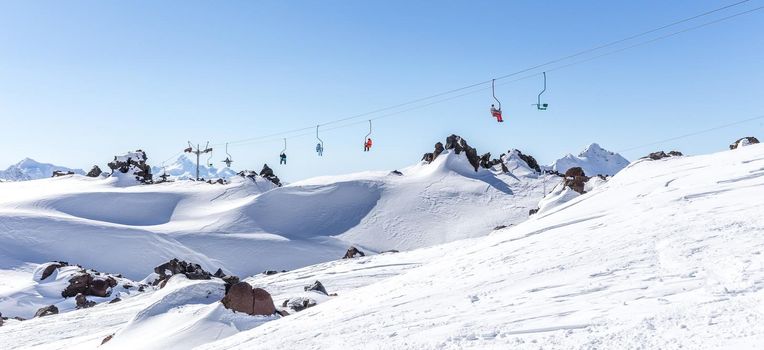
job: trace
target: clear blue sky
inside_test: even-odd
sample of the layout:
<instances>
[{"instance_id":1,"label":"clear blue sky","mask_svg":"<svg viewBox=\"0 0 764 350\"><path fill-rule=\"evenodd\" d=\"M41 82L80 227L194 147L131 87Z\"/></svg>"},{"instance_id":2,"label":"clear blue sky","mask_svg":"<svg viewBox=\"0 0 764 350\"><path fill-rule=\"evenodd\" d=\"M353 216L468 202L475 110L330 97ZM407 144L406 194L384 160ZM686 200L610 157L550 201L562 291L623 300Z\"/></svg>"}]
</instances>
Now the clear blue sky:
<instances>
[{"instance_id":1,"label":"clear blue sky","mask_svg":"<svg viewBox=\"0 0 764 350\"><path fill-rule=\"evenodd\" d=\"M25 1L0 1L0 119L2 127L0 169L27 156L42 161L83 168L108 162L114 155L140 147L147 151L152 164L157 164L184 148L187 140L217 143L256 137L342 118L489 79L735 2L729 1L176 1ZM541 84L540 77L498 86L507 121L501 125L492 120L487 109L492 102L489 90L376 121L374 128L374 151L364 155L361 143L368 126L361 124L324 133L326 155L319 159L314 152L315 140L312 136L289 139L289 165L275 171L288 180L371 169L394 169L412 164L450 133L459 133L482 153L518 148L546 163L595 141L616 151L764 113L764 10L677 36L549 73L548 112L535 111L532 106ZM631 160L658 148L677 149L694 155L723 149L735 138L746 135L764 136L764 119L714 132L624 153ZM262 163L277 164L281 140L262 143L239 144L230 148L235 168L260 168ZM668 32L762 5L762 0L752 2L660 33ZM224 157L217 147L213 158L218 165Z\"/></svg>"}]
</instances>

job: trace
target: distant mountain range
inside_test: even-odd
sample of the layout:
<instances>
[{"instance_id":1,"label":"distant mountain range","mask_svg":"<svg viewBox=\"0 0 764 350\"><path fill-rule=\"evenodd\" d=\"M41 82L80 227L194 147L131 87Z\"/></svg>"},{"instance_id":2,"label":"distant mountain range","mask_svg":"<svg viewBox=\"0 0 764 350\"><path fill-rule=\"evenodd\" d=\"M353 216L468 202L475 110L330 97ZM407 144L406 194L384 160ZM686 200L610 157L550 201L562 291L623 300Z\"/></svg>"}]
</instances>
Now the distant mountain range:
<instances>
[{"instance_id":1,"label":"distant mountain range","mask_svg":"<svg viewBox=\"0 0 764 350\"><path fill-rule=\"evenodd\" d=\"M26 158L17 163L0 172L0 180L7 181L25 181L52 177L53 171L61 171L66 172L70 171L79 174L83 175L86 173L81 169L74 169L47 163L41 163L29 158Z\"/></svg>"}]
</instances>

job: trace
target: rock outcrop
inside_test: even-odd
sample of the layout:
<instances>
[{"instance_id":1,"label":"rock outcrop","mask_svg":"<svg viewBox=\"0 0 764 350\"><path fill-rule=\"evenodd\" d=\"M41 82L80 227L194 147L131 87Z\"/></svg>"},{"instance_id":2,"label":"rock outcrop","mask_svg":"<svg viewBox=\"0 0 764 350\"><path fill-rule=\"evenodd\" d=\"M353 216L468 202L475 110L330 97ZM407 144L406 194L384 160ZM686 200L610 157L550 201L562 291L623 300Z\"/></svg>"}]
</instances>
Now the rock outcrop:
<instances>
[{"instance_id":1,"label":"rock outcrop","mask_svg":"<svg viewBox=\"0 0 764 350\"><path fill-rule=\"evenodd\" d=\"M87 177L91 177L95 178L101 176L102 172L103 173L101 169L96 165L94 165L90 171L86 174Z\"/></svg>"},{"instance_id":2,"label":"rock outcrop","mask_svg":"<svg viewBox=\"0 0 764 350\"><path fill-rule=\"evenodd\" d=\"M312 291L324 294L325 295L329 295L322 283L320 281L316 280L313 284L304 287L304 291Z\"/></svg>"},{"instance_id":3,"label":"rock outcrop","mask_svg":"<svg viewBox=\"0 0 764 350\"><path fill-rule=\"evenodd\" d=\"M75 296L76 305L76 309L88 308L96 305L96 302L88 300L87 299L85 295L81 293L80 293Z\"/></svg>"},{"instance_id":4,"label":"rock outcrop","mask_svg":"<svg viewBox=\"0 0 764 350\"><path fill-rule=\"evenodd\" d=\"M279 187L283 186L282 185L279 178L275 175L272 169L266 164L265 163L262 169L259 174L262 177L270 181Z\"/></svg>"},{"instance_id":5,"label":"rock outcrop","mask_svg":"<svg viewBox=\"0 0 764 350\"><path fill-rule=\"evenodd\" d=\"M657 160L670 157L683 156L682 152L676 151L671 151L667 153L663 151L659 151L648 154L647 156L641 158L646 159Z\"/></svg>"},{"instance_id":6,"label":"rock outcrop","mask_svg":"<svg viewBox=\"0 0 764 350\"><path fill-rule=\"evenodd\" d=\"M228 292L233 285L238 283L240 280L238 276L231 275L227 275L223 272L221 268L219 268L215 273L213 276L221 279L226 283L225 288L226 293Z\"/></svg>"},{"instance_id":7,"label":"rock outcrop","mask_svg":"<svg viewBox=\"0 0 764 350\"><path fill-rule=\"evenodd\" d=\"M69 285L60 293L64 298L74 297L80 294L89 296L106 297L111 294L111 289L117 285L117 281L113 277L109 276L106 277L96 276L84 270L70 279L69 280Z\"/></svg>"},{"instance_id":8,"label":"rock outcrop","mask_svg":"<svg viewBox=\"0 0 764 350\"><path fill-rule=\"evenodd\" d=\"M740 139L729 145L730 150L731 150L746 146L753 144L757 144L761 142L755 137L751 136L747 136Z\"/></svg>"},{"instance_id":9,"label":"rock outcrop","mask_svg":"<svg viewBox=\"0 0 764 350\"><path fill-rule=\"evenodd\" d=\"M586 182L590 179L585 174L581 167L574 167L567 170L565 174L564 186L568 187L577 192L581 194L585 193L584 189Z\"/></svg>"},{"instance_id":10,"label":"rock outcrop","mask_svg":"<svg viewBox=\"0 0 764 350\"><path fill-rule=\"evenodd\" d=\"M151 167L146 162L148 158L145 152L141 150L137 150L134 152L130 152L123 156L115 156L113 161L108 163L108 165L112 172L111 175L114 176L116 172L134 177L135 180L141 183L152 183L153 176L151 172Z\"/></svg>"},{"instance_id":11,"label":"rock outcrop","mask_svg":"<svg viewBox=\"0 0 764 350\"><path fill-rule=\"evenodd\" d=\"M251 315L259 315L264 316L273 315L276 311L271 295L266 291L260 288L254 288L246 282L238 282L231 287L221 301L225 308Z\"/></svg>"},{"instance_id":12,"label":"rock outcrop","mask_svg":"<svg viewBox=\"0 0 764 350\"><path fill-rule=\"evenodd\" d=\"M68 266L68 262L59 261L49 264L43 271L40 280L44 280L51 276L57 269L61 267Z\"/></svg>"},{"instance_id":13,"label":"rock outcrop","mask_svg":"<svg viewBox=\"0 0 764 350\"><path fill-rule=\"evenodd\" d=\"M466 140L457 135L453 134L447 137L445 146L439 142L435 144L435 150L430 153L425 153L421 160L430 163L433 161L445 150L453 150L455 154L460 154L464 152L469 162L473 167L477 171L480 166L481 158L477 155L477 150L469 145Z\"/></svg>"},{"instance_id":14,"label":"rock outcrop","mask_svg":"<svg viewBox=\"0 0 764 350\"><path fill-rule=\"evenodd\" d=\"M169 278L177 274L184 274L188 279L195 280L209 280L213 275L201 267L201 265L184 261L175 258L154 268L154 271L159 277L154 281L153 285L164 285Z\"/></svg>"},{"instance_id":15,"label":"rock outcrop","mask_svg":"<svg viewBox=\"0 0 764 350\"><path fill-rule=\"evenodd\" d=\"M58 177L72 175L75 173L71 171L64 171L56 170L52 172L52 177Z\"/></svg>"},{"instance_id":16,"label":"rock outcrop","mask_svg":"<svg viewBox=\"0 0 764 350\"><path fill-rule=\"evenodd\" d=\"M366 254L362 251L353 246L351 246L346 252L342 259L347 259L354 258L357 256L362 257Z\"/></svg>"}]
</instances>

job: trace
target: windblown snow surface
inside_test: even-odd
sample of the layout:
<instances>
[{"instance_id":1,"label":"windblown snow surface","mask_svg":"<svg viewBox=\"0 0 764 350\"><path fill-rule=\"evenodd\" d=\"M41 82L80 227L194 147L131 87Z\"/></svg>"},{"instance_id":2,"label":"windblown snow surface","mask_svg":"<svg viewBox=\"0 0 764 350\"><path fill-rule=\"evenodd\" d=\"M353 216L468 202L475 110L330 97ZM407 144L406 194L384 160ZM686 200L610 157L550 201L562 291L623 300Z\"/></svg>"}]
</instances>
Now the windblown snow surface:
<instances>
[{"instance_id":1,"label":"windblown snow surface","mask_svg":"<svg viewBox=\"0 0 764 350\"><path fill-rule=\"evenodd\" d=\"M403 241L410 250L351 259L329 261L270 276L259 274L246 279L251 285L269 290L278 307L284 299L301 296L317 299L319 305L289 316L254 317L231 312L220 305L223 284L217 281L190 281L181 276L173 277L164 289L127 297L121 302L19 322L9 322L0 328L0 348L207 349L462 349L655 349L715 349L719 348L756 349L764 342L764 202L764 147L757 145L709 155L637 161L603 184L516 225L482 236L478 224L459 226L450 237L468 237L446 243L425 235ZM479 201L466 193L480 190L495 196L482 207L489 212L508 190L487 172L470 173L460 158L450 155L429 166L419 165L404 171L404 177L373 173L311 180L253 196L260 199L283 191L285 196L310 195L343 183L384 189L373 208L379 208L391 190L412 191L414 184L431 196L442 190L440 209L427 211L427 201L415 201L415 205L390 194L388 211L399 205L409 205L408 218L432 219L416 226L422 231L446 217L454 227L464 220L494 225L492 214L479 215L447 200ZM2 223L44 209L56 220L91 221L63 213L55 214L60 206L38 199L3 204ZM2 262L0 292L8 295L26 280L32 265L14 263L43 258L32 255L26 260L14 256ZM166 224L153 224L151 234L169 240L201 258L226 259L187 244L181 237L194 234ZM218 227L231 219L192 219L191 213L176 217L177 208L168 223L177 226ZM242 195L243 205L233 205L217 213L231 212L251 226L259 222L251 217L256 200ZM386 231L360 231L371 212L352 228L332 236L336 239L363 238L361 232L381 234L380 242L396 238ZM268 234L298 241L292 222ZM523 187L539 183L518 176L520 182L508 186L516 203ZM302 290L315 280L320 280L334 297ZM1 243L14 242L20 249L42 240L15 237ZM338 223L314 229L325 234L335 233ZM261 257L241 254L236 257L254 265ZM39 220L29 234L51 227ZM389 221L396 215L379 212L376 220ZM400 224L401 232L415 232L415 228ZM206 236L226 235L210 228ZM167 191L181 197L186 189ZM499 210L512 217L511 206ZM354 210L347 210L350 217L361 216ZM114 338L98 347L108 334ZM144 231L131 232L120 232L127 237ZM157 190L149 186L135 192Z\"/></svg>"}]
</instances>

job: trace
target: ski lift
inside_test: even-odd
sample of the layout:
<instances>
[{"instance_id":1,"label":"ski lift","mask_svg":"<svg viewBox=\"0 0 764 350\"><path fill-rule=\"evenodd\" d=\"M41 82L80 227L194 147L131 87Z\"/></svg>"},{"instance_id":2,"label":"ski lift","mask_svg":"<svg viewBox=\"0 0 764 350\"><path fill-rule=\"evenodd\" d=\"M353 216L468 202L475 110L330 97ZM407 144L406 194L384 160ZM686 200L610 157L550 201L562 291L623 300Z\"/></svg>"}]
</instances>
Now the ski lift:
<instances>
[{"instance_id":1,"label":"ski lift","mask_svg":"<svg viewBox=\"0 0 764 350\"><path fill-rule=\"evenodd\" d=\"M545 92L546 88L546 75L544 71L543 74L543 80L544 84L543 85L543 89L538 95L537 104L532 104L536 106L538 110L547 110L549 104L545 103L541 103L541 95Z\"/></svg>"},{"instance_id":2,"label":"ski lift","mask_svg":"<svg viewBox=\"0 0 764 350\"><path fill-rule=\"evenodd\" d=\"M371 120L368 120L369 124L369 131L364 138L364 151L370 151L370 149L372 145L372 141L369 137L372 133L372 124Z\"/></svg>"},{"instance_id":3,"label":"ski lift","mask_svg":"<svg viewBox=\"0 0 764 350\"><path fill-rule=\"evenodd\" d=\"M318 156L322 156L324 148L324 144L323 140L319 137L319 129L320 125L317 125L316 130L316 137L318 141L317 145L316 146L316 151L318 155Z\"/></svg>"},{"instance_id":4,"label":"ski lift","mask_svg":"<svg viewBox=\"0 0 764 350\"><path fill-rule=\"evenodd\" d=\"M287 156L286 156L285 152L287 148L287 142L286 138L283 138L284 144L284 146L281 152L280 153L280 165L285 165L286 163Z\"/></svg>"},{"instance_id":5,"label":"ski lift","mask_svg":"<svg viewBox=\"0 0 764 350\"><path fill-rule=\"evenodd\" d=\"M212 158L213 157L212 150L211 148L208 148L204 151L208 151L209 155L207 161L208 167L213 167Z\"/></svg>"},{"instance_id":6,"label":"ski lift","mask_svg":"<svg viewBox=\"0 0 764 350\"><path fill-rule=\"evenodd\" d=\"M491 110L490 108L491 114L492 116L497 119L497 122L503 122L501 107L501 102L496 98L495 91L495 79L492 79L492 94L494 99L498 105L497 109L493 103L491 106Z\"/></svg>"},{"instance_id":7,"label":"ski lift","mask_svg":"<svg viewBox=\"0 0 764 350\"><path fill-rule=\"evenodd\" d=\"M228 143L226 143L226 155L227 155L226 159L221 162L223 162L227 165L225 166L230 168L231 164L233 161L231 156L228 152Z\"/></svg>"}]
</instances>

